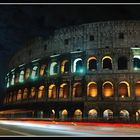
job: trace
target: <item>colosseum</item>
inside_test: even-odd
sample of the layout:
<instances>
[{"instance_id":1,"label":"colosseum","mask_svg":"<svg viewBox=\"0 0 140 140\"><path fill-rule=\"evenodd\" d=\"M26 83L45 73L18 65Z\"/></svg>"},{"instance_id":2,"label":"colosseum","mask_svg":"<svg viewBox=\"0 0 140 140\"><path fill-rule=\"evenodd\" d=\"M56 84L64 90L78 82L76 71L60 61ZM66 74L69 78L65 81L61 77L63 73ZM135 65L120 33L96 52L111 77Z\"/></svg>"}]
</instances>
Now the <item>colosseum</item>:
<instances>
[{"instance_id":1,"label":"colosseum","mask_svg":"<svg viewBox=\"0 0 140 140\"><path fill-rule=\"evenodd\" d=\"M44 118L53 120L68 121L91 121L127 122L131 122L140 123L140 21L126 20L121 20L119 21L111 21L97 22L68 27L56 30L46 39L40 38L30 41L30 43L26 44L24 48L19 50L11 59L9 63L9 69L5 79L6 79L6 91L2 106L0 109L0 113L1 117L16 118Z\"/></svg>"}]
</instances>

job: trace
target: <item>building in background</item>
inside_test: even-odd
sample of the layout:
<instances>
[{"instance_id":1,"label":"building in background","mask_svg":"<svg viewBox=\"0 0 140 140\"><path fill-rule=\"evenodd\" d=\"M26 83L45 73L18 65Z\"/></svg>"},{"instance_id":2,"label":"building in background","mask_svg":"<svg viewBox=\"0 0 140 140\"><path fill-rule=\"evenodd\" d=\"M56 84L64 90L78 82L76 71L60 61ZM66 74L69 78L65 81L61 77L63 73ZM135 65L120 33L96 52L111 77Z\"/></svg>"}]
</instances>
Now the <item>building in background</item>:
<instances>
[{"instance_id":1,"label":"building in background","mask_svg":"<svg viewBox=\"0 0 140 140\"><path fill-rule=\"evenodd\" d=\"M140 21L108 21L106 22L100 22L78 25L80 26L73 26L64 28L54 31L54 35L45 40L41 38L32 41L24 48L16 53L11 60L9 64L9 72L7 73L6 80L7 91L4 98L2 107L0 109L1 117L18 118L46 118L54 120L68 121L101 121L124 122L140 122Z\"/></svg>"}]
</instances>

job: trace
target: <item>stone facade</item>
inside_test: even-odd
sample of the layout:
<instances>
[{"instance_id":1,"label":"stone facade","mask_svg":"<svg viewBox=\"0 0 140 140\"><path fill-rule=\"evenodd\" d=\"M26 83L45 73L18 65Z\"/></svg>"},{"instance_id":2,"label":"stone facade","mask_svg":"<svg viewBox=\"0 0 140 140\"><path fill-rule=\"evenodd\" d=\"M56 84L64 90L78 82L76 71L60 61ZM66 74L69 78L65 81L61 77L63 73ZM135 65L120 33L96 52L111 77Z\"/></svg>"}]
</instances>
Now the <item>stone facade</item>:
<instances>
[{"instance_id":1,"label":"stone facade","mask_svg":"<svg viewBox=\"0 0 140 140\"><path fill-rule=\"evenodd\" d=\"M54 31L54 35L45 40L45 39L40 38L30 43L24 48L16 53L11 60L9 64L9 72L6 78L8 83L9 78L9 83L1 111L5 110L14 110L19 109L20 111L16 111L17 114L23 111L23 109L30 110L34 115L29 117L40 117L58 119L65 119L73 120L108 121L139 122L140 120L139 112L140 108L140 94L139 87L140 75L139 62L135 58L139 58L140 54L140 21L109 21L103 22L92 23L69 27ZM38 66L37 72L38 78L34 81L29 78L25 80L25 74L28 67L30 70L30 76L31 76L34 66ZM60 98L60 93L63 93L61 87L64 82L68 86L67 92L68 94L67 98ZM52 62L57 62L57 74L50 75ZM97 83L92 85L92 90L91 94L97 90L97 94L95 97L88 95L89 90L88 83L92 82ZM69 61L67 71L63 73L62 70L62 64L64 60ZM16 78L20 78L20 71L24 71L24 83L16 82ZM42 64L46 66L45 72L43 76L39 76ZM35 87L35 97L30 99L31 87ZM52 99L49 96L49 92L53 92L48 90L55 90L56 97ZM22 98L17 102L17 95L20 88L22 92ZM39 97L39 87L43 85L44 86L41 99ZM24 89L27 88L28 90L26 99L24 99ZM14 80L15 80L13 85L11 85L11 81L13 74L15 75ZM82 66L82 72L77 73L78 67ZM89 62L90 57L97 62ZM41 111L43 116L36 115ZM61 114L65 109L68 113ZM74 112L77 110L79 111L79 115ZM75 84L80 83L80 88ZM57 87L51 89L51 85ZM10 97L12 101L8 101ZM76 96L76 93L81 95ZM90 115L89 110L92 110ZM14 100L14 94L16 99Z\"/></svg>"}]
</instances>

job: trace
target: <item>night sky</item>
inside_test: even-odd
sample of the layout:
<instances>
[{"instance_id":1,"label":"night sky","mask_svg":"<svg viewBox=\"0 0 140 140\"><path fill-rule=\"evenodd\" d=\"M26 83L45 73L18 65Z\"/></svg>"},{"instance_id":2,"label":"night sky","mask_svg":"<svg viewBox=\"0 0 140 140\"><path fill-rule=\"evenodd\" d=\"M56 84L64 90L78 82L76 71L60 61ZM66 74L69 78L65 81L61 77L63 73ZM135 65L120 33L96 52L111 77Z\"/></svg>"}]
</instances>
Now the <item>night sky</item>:
<instances>
[{"instance_id":1,"label":"night sky","mask_svg":"<svg viewBox=\"0 0 140 140\"><path fill-rule=\"evenodd\" d=\"M24 44L29 40L36 37L41 36L45 38L47 38L49 34L50 34L56 29L63 27L72 25L76 25L84 23L101 21L114 20L128 20L126 19L133 20L140 20L140 5L105 5L81 5L83 6L77 5L0 5L0 94L1 96L4 88L5 88L4 79L7 72L7 64L12 55L15 53L17 49L24 47Z\"/></svg>"}]
</instances>

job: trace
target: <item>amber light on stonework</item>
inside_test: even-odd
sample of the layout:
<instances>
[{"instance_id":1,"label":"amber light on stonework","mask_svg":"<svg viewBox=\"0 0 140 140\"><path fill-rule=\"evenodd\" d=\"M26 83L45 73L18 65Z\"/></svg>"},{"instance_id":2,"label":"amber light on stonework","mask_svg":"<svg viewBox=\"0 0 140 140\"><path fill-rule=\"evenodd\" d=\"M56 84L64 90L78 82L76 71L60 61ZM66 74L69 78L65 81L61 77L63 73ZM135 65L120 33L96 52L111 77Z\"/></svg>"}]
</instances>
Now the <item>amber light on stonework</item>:
<instances>
[{"instance_id":1,"label":"amber light on stonework","mask_svg":"<svg viewBox=\"0 0 140 140\"><path fill-rule=\"evenodd\" d=\"M96 97L97 95L97 84L94 82L89 82L87 86L87 95L91 97Z\"/></svg>"},{"instance_id":2,"label":"amber light on stonework","mask_svg":"<svg viewBox=\"0 0 140 140\"><path fill-rule=\"evenodd\" d=\"M106 81L103 85L102 90L104 91L102 91L104 96L107 97L112 97L114 93L113 85L110 81Z\"/></svg>"}]
</instances>

